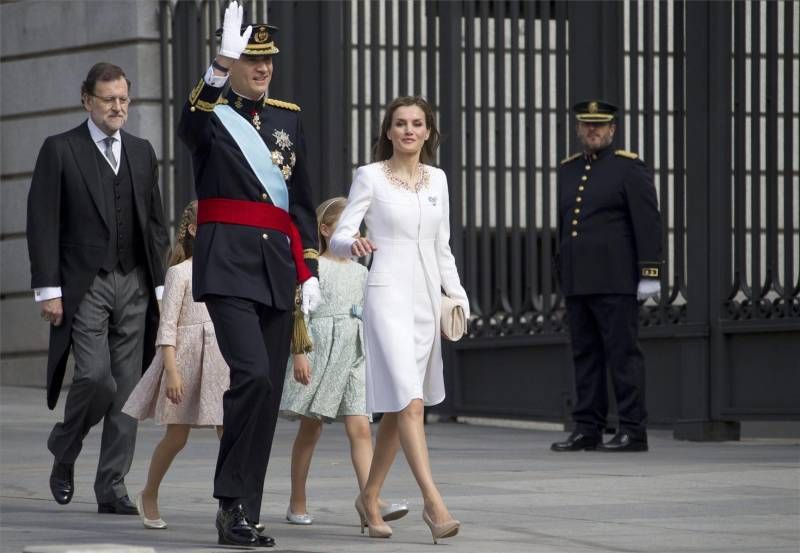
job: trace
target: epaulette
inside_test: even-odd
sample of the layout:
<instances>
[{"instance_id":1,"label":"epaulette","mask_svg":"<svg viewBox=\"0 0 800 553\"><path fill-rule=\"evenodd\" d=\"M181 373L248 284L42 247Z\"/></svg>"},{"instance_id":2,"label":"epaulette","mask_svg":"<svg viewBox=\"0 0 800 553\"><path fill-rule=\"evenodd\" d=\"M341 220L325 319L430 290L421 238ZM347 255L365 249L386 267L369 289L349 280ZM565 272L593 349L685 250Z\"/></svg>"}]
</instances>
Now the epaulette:
<instances>
[{"instance_id":1,"label":"epaulette","mask_svg":"<svg viewBox=\"0 0 800 553\"><path fill-rule=\"evenodd\" d=\"M623 157L634 160L639 158L638 154L630 151L624 150L615 150L615 155L618 156Z\"/></svg>"},{"instance_id":2,"label":"epaulette","mask_svg":"<svg viewBox=\"0 0 800 553\"><path fill-rule=\"evenodd\" d=\"M280 108L298 112L302 110L299 105L289 102L287 102L271 98L265 100L265 104Z\"/></svg>"},{"instance_id":3,"label":"epaulette","mask_svg":"<svg viewBox=\"0 0 800 553\"><path fill-rule=\"evenodd\" d=\"M572 155L561 160L560 164L562 165L572 161L582 156L583 154L579 152Z\"/></svg>"}]
</instances>

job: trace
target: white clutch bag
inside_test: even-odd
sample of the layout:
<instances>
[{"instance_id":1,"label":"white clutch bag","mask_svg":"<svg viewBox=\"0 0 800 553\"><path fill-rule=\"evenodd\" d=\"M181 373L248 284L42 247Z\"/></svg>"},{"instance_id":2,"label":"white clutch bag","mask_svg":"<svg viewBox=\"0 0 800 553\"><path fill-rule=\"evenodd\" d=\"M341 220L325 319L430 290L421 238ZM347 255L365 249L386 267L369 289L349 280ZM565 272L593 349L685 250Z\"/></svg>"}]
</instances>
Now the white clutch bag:
<instances>
[{"instance_id":1,"label":"white clutch bag","mask_svg":"<svg viewBox=\"0 0 800 553\"><path fill-rule=\"evenodd\" d=\"M467 323L464 309L454 300L443 294L441 297L441 316L440 321L441 331L444 337L450 341L457 341L465 335L467 328Z\"/></svg>"}]
</instances>

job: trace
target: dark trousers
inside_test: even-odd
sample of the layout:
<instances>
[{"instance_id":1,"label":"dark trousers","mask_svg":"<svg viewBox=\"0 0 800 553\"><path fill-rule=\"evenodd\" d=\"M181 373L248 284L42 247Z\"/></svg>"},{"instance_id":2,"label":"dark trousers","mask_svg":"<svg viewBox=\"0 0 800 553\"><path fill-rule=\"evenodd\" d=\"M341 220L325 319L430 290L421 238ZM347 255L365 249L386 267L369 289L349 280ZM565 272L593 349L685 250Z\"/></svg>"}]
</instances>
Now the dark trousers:
<instances>
[{"instance_id":1,"label":"dark trousers","mask_svg":"<svg viewBox=\"0 0 800 553\"><path fill-rule=\"evenodd\" d=\"M242 503L252 521L259 521L264 482L279 409L290 347L292 324L292 311L281 311L247 299L223 296L209 296L205 302L213 323L220 350L230 369L230 388L223 396L223 431L215 474L214 495L224 508Z\"/></svg>"},{"instance_id":2,"label":"dark trousers","mask_svg":"<svg viewBox=\"0 0 800 553\"><path fill-rule=\"evenodd\" d=\"M141 376L145 320L149 293L143 269L137 268L125 274L117 270L98 274L80 303L72 321L72 351L75 362L74 377L66 398L63 422L56 423L48 439L48 447L58 463L75 463L82 446L83 440L92 427L103 419L103 427L98 464L94 487L97 502L107 503L128 494L123 480L130 468L134 452L137 424L135 419L121 412L122 407Z\"/></svg>"},{"instance_id":3,"label":"dark trousers","mask_svg":"<svg viewBox=\"0 0 800 553\"><path fill-rule=\"evenodd\" d=\"M608 409L606 367L610 369L616 398L620 429L628 431L635 437L644 437L646 430L644 359L637 342L638 332L638 303L634 295L598 295L567 296L566 303L575 369L576 401L572 414L578 431L592 435L601 434L605 426Z\"/></svg>"}]
</instances>

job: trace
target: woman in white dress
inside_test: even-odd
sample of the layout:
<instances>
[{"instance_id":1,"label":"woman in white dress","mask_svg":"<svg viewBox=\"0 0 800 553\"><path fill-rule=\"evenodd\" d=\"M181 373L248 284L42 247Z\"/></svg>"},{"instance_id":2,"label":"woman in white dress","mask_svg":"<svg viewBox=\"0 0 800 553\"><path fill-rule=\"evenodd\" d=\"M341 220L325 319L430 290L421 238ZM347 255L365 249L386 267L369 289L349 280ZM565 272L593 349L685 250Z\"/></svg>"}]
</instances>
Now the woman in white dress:
<instances>
[{"instance_id":1,"label":"woman in white dress","mask_svg":"<svg viewBox=\"0 0 800 553\"><path fill-rule=\"evenodd\" d=\"M356 508L371 537L389 537L392 531L380 516L378 496L400 444L423 494L424 504L423 517L435 540L456 535L460 523L452 518L432 478L423 424L424 406L441 403L445 397L439 325L442 290L461 305L469 318L468 299L460 281L449 243L449 201L446 177L443 171L427 164L434 159L439 137L431 106L421 97L402 97L393 101L387 108L373 153L374 163L358 168L349 193L348 202L330 243L332 252L340 257L374 255L368 276L363 313L366 356L366 399L368 412L383 412L367 484L356 502ZM355 237L363 219L371 238Z\"/></svg>"}]
</instances>

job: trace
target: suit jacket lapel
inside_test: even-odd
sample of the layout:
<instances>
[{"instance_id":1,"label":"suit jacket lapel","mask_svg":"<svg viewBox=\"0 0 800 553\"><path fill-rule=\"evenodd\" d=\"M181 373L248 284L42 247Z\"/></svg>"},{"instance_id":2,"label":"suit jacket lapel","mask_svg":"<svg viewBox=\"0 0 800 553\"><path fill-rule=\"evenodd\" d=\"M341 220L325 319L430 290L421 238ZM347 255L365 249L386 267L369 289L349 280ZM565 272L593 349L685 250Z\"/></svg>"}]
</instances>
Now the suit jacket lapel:
<instances>
[{"instance_id":1,"label":"suit jacket lapel","mask_svg":"<svg viewBox=\"0 0 800 553\"><path fill-rule=\"evenodd\" d=\"M141 230L145 230L145 214L147 214L147 208L145 205L145 199L147 196L147 189L151 185L149 175L145 175L141 172L142 168L150 166L145 162L146 157L141 150L137 142L130 139L130 135L124 131L121 131L122 145L122 162L126 163L130 174L136 211L136 215L138 216Z\"/></svg>"},{"instance_id":2,"label":"suit jacket lapel","mask_svg":"<svg viewBox=\"0 0 800 553\"><path fill-rule=\"evenodd\" d=\"M92 140L87 124L85 123L74 129L69 140L75 159L88 190L105 225L109 229L109 224L106 218L105 207L105 193L103 189L99 168L97 164L97 147Z\"/></svg>"}]
</instances>

